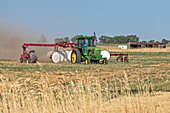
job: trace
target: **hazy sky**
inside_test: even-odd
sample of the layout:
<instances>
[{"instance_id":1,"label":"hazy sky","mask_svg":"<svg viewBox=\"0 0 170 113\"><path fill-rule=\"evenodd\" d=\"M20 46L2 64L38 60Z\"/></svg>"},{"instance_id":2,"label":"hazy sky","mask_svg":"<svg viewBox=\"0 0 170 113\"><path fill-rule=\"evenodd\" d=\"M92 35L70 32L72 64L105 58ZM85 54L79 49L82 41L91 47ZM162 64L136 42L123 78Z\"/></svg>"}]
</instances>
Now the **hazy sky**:
<instances>
[{"instance_id":1,"label":"hazy sky","mask_svg":"<svg viewBox=\"0 0 170 113\"><path fill-rule=\"evenodd\" d=\"M24 27L28 28L33 31L39 35L44 34L52 40L56 37L63 37L67 36L71 38L72 37L78 34L88 35L92 35L95 30L98 37L102 35L114 36L117 35L125 35L134 34L140 37L140 40L149 40L153 39L161 41L163 37L170 40L170 0L0 0L0 22L6 22L14 26L18 26L24 28Z\"/></svg>"}]
</instances>

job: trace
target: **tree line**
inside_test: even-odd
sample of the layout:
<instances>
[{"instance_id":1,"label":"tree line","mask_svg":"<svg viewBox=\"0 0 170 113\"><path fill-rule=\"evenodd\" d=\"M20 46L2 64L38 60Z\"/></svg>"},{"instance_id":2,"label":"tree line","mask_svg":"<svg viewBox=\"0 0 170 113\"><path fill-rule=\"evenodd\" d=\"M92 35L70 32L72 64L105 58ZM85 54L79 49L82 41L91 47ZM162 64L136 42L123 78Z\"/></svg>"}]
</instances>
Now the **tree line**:
<instances>
[{"instance_id":1,"label":"tree line","mask_svg":"<svg viewBox=\"0 0 170 113\"><path fill-rule=\"evenodd\" d=\"M139 41L140 38L138 36L134 35L129 35L125 36L123 35L111 37L109 36L103 35L99 37L97 41L98 43L105 44L126 44L130 42L145 42L143 43L150 42L159 42L159 41L152 40L146 41ZM83 35L77 35L71 38L71 39L68 37L59 38L55 38L55 43L59 43L66 42L70 43L71 42L76 43L77 41L75 40L79 37L85 36ZM170 42L170 40L162 39L162 40L161 42L167 44L169 44Z\"/></svg>"}]
</instances>

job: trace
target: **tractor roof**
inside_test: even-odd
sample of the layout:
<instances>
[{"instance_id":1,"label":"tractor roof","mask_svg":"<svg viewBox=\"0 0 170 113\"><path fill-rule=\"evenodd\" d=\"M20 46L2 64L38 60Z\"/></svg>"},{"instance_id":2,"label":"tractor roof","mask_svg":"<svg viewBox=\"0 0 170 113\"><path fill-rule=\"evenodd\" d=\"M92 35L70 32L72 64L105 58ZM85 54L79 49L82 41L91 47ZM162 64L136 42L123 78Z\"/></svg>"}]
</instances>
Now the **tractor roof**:
<instances>
[{"instance_id":1,"label":"tractor roof","mask_svg":"<svg viewBox=\"0 0 170 113\"><path fill-rule=\"evenodd\" d=\"M78 37L78 39L87 39L94 38L94 36L81 36L83 37Z\"/></svg>"}]
</instances>

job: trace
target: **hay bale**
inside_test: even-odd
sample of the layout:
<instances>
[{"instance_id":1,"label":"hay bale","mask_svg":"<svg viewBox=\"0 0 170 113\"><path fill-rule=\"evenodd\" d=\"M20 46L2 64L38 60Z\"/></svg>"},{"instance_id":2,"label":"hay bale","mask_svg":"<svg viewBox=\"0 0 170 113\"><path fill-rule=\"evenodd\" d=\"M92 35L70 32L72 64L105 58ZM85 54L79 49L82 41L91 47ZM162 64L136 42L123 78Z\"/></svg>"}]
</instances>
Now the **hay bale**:
<instances>
[{"instance_id":1,"label":"hay bale","mask_svg":"<svg viewBox=\"0 0 170 113\"><path fill-rule=\"evenodd\" d=\"M53 63L57 63L60 62L61 55L57 52L53 52L52 57L52 61Z\"/></svg>"},{"instance_id":2,"label":"hay bale","mask_svg":"<svg viewBox=\"0 0 170 113\"><path fill-rule=\"evenodd\" d=\"M102 51L101 52L102 58L107 58L108 61L110 58L110 53L108 51L104 50Z\"/></svg>"}]
</instances>

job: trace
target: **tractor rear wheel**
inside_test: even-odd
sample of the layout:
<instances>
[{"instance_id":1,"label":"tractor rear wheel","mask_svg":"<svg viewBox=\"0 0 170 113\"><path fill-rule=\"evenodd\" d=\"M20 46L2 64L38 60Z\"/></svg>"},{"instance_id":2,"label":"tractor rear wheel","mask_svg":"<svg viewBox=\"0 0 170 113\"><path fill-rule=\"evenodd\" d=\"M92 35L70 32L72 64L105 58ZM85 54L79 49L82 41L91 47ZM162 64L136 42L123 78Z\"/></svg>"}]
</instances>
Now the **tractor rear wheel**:
<instances>
[{"instance_id":1,"label":"tractor rear wheel","mask_svg":"<svg viewBox=\"0 0 170 113\"><path fill-rule=\"evenodd\" d=\"M85 59L85 64L88 65L86 64L90 64L90 59L88 58Z\"/></svg>"},{"instance_id":2,"label":"tractor rear wheel","mask_svg":"<svg viewBox=\"0 0 170 113\"><path fill-rule=\"evenodd\" d=\"M123 57L122 56L118 56L116 60L119 62L123 62Z\"/></svg>"},{"instance_id":3,"label":"tractor rear wheel","mask_svg":"<svg viewBox=\"0 0 170 113\"><path fill-rule=\"evenodd\" d=\"M81 54L79 50L78 49L74 49L71 54L71 61L73 64L78 63L82 62L81 61Z\"/></svg>"},{"instance_id":4,"label":"tractor rear wheel","mask_svg":"<svg viewBox=\"0 0 170 113\"><path fill-rule=\"evenodd\" d=\"M103 59L103 64L108 64L108 61L106 57Z\"/></svg>"}]
</instances>

